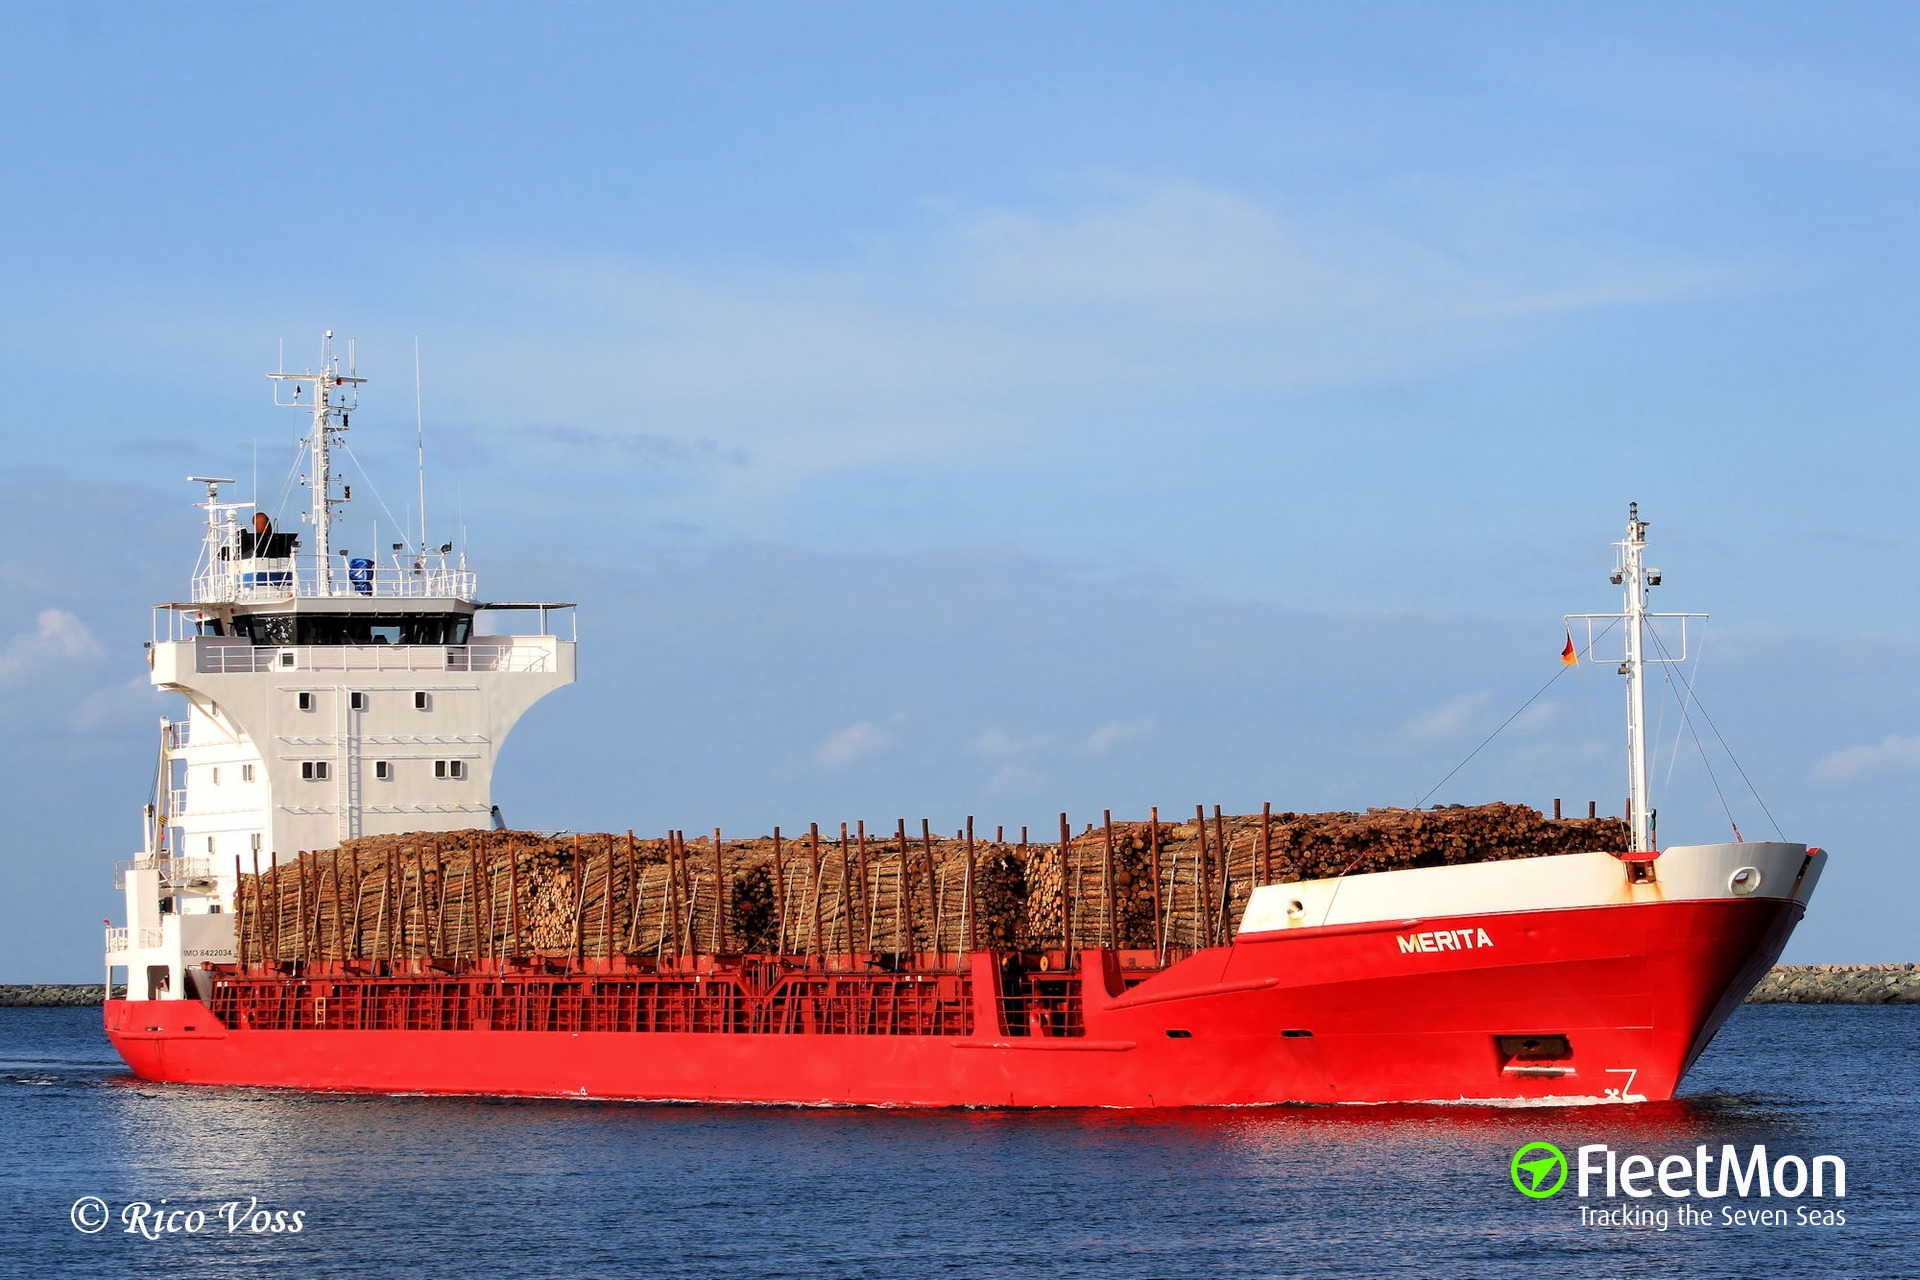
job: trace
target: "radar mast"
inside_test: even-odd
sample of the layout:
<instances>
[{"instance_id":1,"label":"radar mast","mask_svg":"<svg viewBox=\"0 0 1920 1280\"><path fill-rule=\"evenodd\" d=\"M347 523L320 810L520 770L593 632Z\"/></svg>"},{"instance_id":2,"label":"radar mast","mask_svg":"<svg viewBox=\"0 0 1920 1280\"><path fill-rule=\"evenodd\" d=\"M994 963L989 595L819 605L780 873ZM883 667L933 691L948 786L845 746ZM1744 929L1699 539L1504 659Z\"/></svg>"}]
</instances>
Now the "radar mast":
<instances>
[{"instance_id":1,"label":"radar mast","mask_svg":"<svg viewBox=\"0 0 1920 1280\"><path fill-rule=\"evenodd\" d=\"M351 412L358 408L358 387L367 380L357 375L356 343L348 340L347 372L342 375L333 347L333 330L324 331L320 371L288 372L283 369L266 375L274 382L274 403L281 407L308 409L312 417L312 427L306 443L312 460L308 481L311 492L311 511L308 518L314 529L314 552L318 594L335 595L330 538L334 509L347 501L346 489L336 498L331 460L334 441L349 429ZM281 386L291 384L291 398L281 399Z\"/></svg>"}]
</instances>

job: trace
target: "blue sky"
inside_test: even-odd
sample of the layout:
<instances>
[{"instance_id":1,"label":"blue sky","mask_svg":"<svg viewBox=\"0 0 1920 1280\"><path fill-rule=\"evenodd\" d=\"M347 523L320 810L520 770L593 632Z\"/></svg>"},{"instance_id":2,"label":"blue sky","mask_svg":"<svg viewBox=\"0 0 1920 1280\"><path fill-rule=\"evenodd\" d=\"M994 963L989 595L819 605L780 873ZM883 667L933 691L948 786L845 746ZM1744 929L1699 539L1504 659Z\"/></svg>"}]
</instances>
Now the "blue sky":
<instances>
[{"instance_id":1,"label":"blue sky","mask_svg":"<svg viewBox=\"0 0 1920 1280\"><path fill-rule=\"evenodd\" d=\"M1630 499L1652 520L1664 607L1711 611L1697 689L1787 835L1837 851L1792 959L1914 959L1905 901L1920 884L1903 807L1920 770L1914 587L1917 18L1901 6L1036 6L896 7L7 7L10 71L0 83L0 425L0 685L8 820L0 871L9 900L42 906L0 941L0 979L82 979L93 973L112 862L132 854L162 700L143 688L146 606L182 590L195 540L188 472L258 473L271 499L302 424L267 406L265 368L310 362L320 329L356 336L369 391L350 440L390 509L359 502L342 541L412 518L412 348L422 343L433 539L466 533L489 595L580 600L583 682L534 711L508 747L498 799L527 826L750 829L857 818L1048 825L1060 810L1362 806L1415 800L1554 672L1562 613L1614 607L1604 575ZM1619 681L1582 667L1433 797L1620 803ZM1674 713L1660 722L1662 836L1719 839L1729 822ZM1723 758L1714 767L1748 836L1771 830Z\"/></svg>"}]
</instances>

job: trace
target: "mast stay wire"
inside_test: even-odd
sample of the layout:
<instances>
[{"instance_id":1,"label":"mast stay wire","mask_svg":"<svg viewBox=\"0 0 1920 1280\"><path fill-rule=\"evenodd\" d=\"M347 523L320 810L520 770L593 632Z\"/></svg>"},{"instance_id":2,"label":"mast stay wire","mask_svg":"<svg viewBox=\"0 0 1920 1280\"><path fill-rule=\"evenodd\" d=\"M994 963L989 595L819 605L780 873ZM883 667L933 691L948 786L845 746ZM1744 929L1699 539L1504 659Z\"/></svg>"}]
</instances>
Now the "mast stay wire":
<instances>
[{"instance_id":1,"label":"mast stay wire","mask_svg":"<svg viewBox=\"0 0 1920 1280\"><path fill-rule=\"evenodd\" d=\"M1654 734L1652 740L1653 746L1650 772L1657 772L1658 753L1663 735L1664 716L1667 703L1665 698L1660 698ZM1670 672L1663 671L1662 676L1663 680L1670 689L1672 684ZM1676 752L1678 739L1676 737Z\"/></svg>"},{"instance_id":2,"label":"mast stay wire","mask_svg":"<svg viewBox=\"0 0 1920 1280\"><path fill-rule=\"evenodd\" d=\"M1518 718L1572 667L1563 664L1548 681L1537 690L1482 741L1443 778L1415 801L1413 808L1419 808ZM1590 636L1587 650L1591 661L1591 645L1606 635L1618 620L1611 622L1596 635Z\"/></svg>"},{"instance_id":3,"label":"mast stay wire","mask_svg":"<svg viewBox=\"0 0 1920 1280\"><path fill-rule=\"evenodd\" d=\"M1695 647L1693 683L1697 683L1703 653L1706 625L1703 621ZM1683 726L1676 729L1676 738L1669 764L1668 775L1663 787L1670 789L1677 762ZM1686 696L1681 699L1681 710L1683 718L1687 713L1688 706L1694 699L1692 684L1685 684ZM1664 674L1670 689L1673 681L1672 672L1670 667ZM1664 701L1661 709L1664 716ZM1680 697L1677 691L1674 696Z\"/></svg>"},{"instance_id":4,"label":"mast stay wire","mask_svg":"<svg viewBox=\"0 0 1920 1280\"><path fill-rule=\"evenodd\" d=\"M1726 815L1735 837L1736 842L1742 841L1743 837L1723 790L1718 782L1715 772L1697 732L1683 704L1682 711L1682 719L1685 729L1692 734L1707 774ZM1658 646L1664 654L1664 646ZM1669 674L1669 685L1672 680Z\"/></svg>"},{"instance_id":5,"label":"mast stay wire","mask_svg":"<svg viewBox=\"0 0 1920 1280\"><path fill-rule=\"evenodd\" d=\"M1715 735L1717 740L1746 785L1779 838L1785 839L1784 833L1756 788L1728 744L1702 702L1697 696L1692 698L1693 704L1698 707ZM1660 648L1663 655L1670 657L1666 648L1650 627L1649 634L1653 636L1655 645ZM1703 744L1699 744L1698 731L1694 731L1696 743L1700 748L1704 763L1706 758ZM1682 673L1682 682L1692 694L1692 687ZM1707 763L1709 777L1713 777L1710 763ZM1691 730L1691 722L1690 715L1686 720ZM1718 791L1717 778L1714 785ZM1722 802L1725 808L1725 800L1723 795ZM1729 811L1730 824L1732 819ZM1738 829L1735 823L1736 834Z\"/></svg>"},{"instance_id":6,"label":"mast stay wire","mask_svg":"<svg viewBox=\"0 0 1920 1280\"><path fill-rule=\"evenodd\" d=\"M404 523L395 520L390 509L378 487L372 480L367 470L354 453L350 445L343 438L340 443L342 448L359 472L362 480L373 493L376 500L389 520L399 529L404 537L410 540L412 535ZM418 554L425 555L425 549L423 545L418 550Z\"/></svg>"},{"instance_id":7,"label":"mast stay wire","mask_svg":"<svg viewBox=\"0 0 1920 1280\"><path fill-rule=\"evenodd\" d=\"M276 514L285 511L291 496L291 492L297 482L300 465L306 454L307 445L304 437L295 444L283 484L272 510Z\"/></svg>"}]
</instances>

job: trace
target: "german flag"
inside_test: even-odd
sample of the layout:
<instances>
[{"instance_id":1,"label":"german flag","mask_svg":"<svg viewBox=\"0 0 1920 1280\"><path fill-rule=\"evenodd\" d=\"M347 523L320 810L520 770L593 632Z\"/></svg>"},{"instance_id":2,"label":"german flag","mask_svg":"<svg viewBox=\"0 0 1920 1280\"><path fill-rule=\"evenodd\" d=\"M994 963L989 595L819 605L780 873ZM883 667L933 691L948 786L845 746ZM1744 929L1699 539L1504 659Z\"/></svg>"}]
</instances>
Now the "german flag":
<instances>
[{"instance_id":1,"label":"german flag","mask_svg":"<svg viewBox=\"0 0 1920 1280\"><path fill-rule=\"evenodd\" d=\"M1577 652L1569 630L1565 645L1560 655L1564 666L1570 667L1578 665Z\"/></svg>"}]
</instances>

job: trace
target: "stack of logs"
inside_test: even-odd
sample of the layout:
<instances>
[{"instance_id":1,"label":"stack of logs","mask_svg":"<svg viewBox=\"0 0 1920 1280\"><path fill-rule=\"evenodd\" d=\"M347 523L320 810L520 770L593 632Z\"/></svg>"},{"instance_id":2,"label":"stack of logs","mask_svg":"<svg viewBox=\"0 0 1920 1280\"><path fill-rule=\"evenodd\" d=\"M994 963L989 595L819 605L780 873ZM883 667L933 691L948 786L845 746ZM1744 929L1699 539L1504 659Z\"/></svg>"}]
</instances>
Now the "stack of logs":
<instances>
[{"instance_id":1,"label":"stack of logs","mask_svg":"<svg viewBox=\"0 0 1920 1280\"><path fill-rule=\"evenodd\" d=\"M1493 804L1428 810L1377 809L1362 813L1206 815L1179 823L1103 821L1074 835L1064 814L1054 842L976 838L970 826L949 839L899 824L891 834L847 831L732 841L675 832L657 840L605 834L550 837L524 832L467 831L364 838L241 876L236 906L243 964L277 961L421 962L456 968L464 961L521 958L673 957L700 954L957 958L974 949L1035 951L1101 945L1165 950L1199 948L1228 939L1253 886L1388 870L1626 848L1627 832L1617 818L1549 820L1525 805Z\"/></svg>"}]
</instances>

